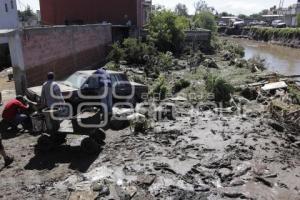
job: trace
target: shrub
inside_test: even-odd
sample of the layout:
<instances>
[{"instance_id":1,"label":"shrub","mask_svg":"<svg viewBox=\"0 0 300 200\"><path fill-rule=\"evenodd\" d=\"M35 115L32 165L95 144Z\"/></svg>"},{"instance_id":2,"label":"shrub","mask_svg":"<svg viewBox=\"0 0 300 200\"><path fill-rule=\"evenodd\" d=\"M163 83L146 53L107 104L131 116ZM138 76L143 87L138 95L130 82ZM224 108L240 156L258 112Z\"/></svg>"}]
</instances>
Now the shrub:
<instances>
[{"instance_id":1,"label":"shrub","mask_svg":"<svg viewBox=\"0 0 300 200\"><path fill-rule=\"evenodd\" d=\"M228 102L231 98L231 94L234 90L233 86L231 85L221 78L211 75L209 75L206 79L206 87L207 91L212 92L214 95L215 101L218 102Z\"/></svg>"},{"instance_id":2,"label":"shrub","mask_svg":"<svg viewBox=\"0 0 300 200\"><path fill-rule=\"evenodd\" d=\"M114 62L108 62L105 66L106 69L109 70L116 71L120 70L120 65L119 65Z\"/></svg>"},{"instance_id":3,"label":"shrub","mask_svg":"<svg viewBox=\"0 0 300 200\"><path fill-rule=\"evenodd\" d=\"M224 40L221 46L222 46L223 50L227 51L238 56L243 57L245 54L244 48L240 45L234 42L228 41L229 40Z\"/></svg>"},{"instance_id":4,"label":"shrub","mask_svg":"<svg viewBox=\"0 0 300 200\"><path fill-rule=\"evenodd\" d=\"M142 42L140 40L133 38L128 38L123 41L122 45L121 46L118 42L112 45L112 49L109 54L107 58L109 59L107 60L113 61L117 64L119 63L121 59L125 59L126 60L128 64L145 64L148 60L146 59L150 56L156 55L157 54L157 50L155 49L153 45Z\"/></svg>"},{"instance_id":5,"label":"shrub","mask_svg":"<svg viewBox=\"0 0 300 200\"><path fill-rule=\"evenodd\" d=\"M116 63L114 64L119 64L120 60L124 58L124 50L121 48L119 43L114 43L112 46L112 50L110 52L108 56L108 60L110 61L114 61Z\"/></svg>"},{"instance_id":6,"label":"shrub","mask_svg":"<svg viewBox=\"0 0 300 200\"><path fill-rule=\"evenodd\" d=\"M148 55L148 56L156 53L156 49L151 45L149 45L140 41L140 40L133 38L127 38L129 39L125 39L123 43L123 47L125 55L125 57L124 57L127 62L131 64L145 64L147 60L146 61L145 56Z\"/></svg>"},{"instance_id":7,"label":"shrub","mask_svg":"<svg viewBox=\"0 0 300 200\"><path fill-rule=\"evenodd\" d=\"M249 100L255 100L257 98L258 94L259 93L255 90L257 89L248 88L246 88L242 90L240 94L244 97L248 99Z\"/></svg>"},{"instance_id":8,"label":"shrub","mask_svg":"<svg viewBox=\"0 0 300 200\"><path fill-rule=\"evenodd\" d=\"M249 63L251 68L252 68L252 71L256 71L255 68L256 68L260 70L265 70L265 66L266 62L264 58L263 58L258 55L254 56L253 58L249 59Z\"/></svg>"},{"instance_id":9,"label":"shrub","mask_svg":"<svg viewBox=\"0 0 300 200\"><path fill-rule=\"evenodd\" d=\"M158 79L156 79L152 90L151 89L150 95L152 95L159 94L160 98L160 100L166 99L165 98L167 94L168 89L166 84L166 80L164 76L160 75Z\"/></svg>"},{"instance_id":10,"label":"shrub","mask_svg":"<svg viewBox=\"0 0 300 200\"><path fill-rule=\"evenodd\" d=\"M250 32L254 39L268 41L273 39L273 38L278 40L283 39L288 39L299 38L300 36L300 29L298 28L279 28L281 29L275 28L268 28L252 27L250 30Z\"/></svg>"},{"instance_id":11,"label":"shrub","mask_svg":"<svg viewBox=\"0 0 300 200\"><path fill-rule=\"evenodd\" d=\"M214 87L217 77L211 74L207 74L209 75L206 77L205 76L206 86L206 90L209 92L213 92Z\"/></svg>"},{"instance_id":12,"label":"shrub","mask_svg":"<svg viewBox=\"0 0 300 200\"><path fill-rule=\"evenodd\" d=\"M170 52L162 53L160 52L157 57L157 66L160 70L165 71L169 70L173 65L173 58L174 58L172 53Z\"/></svg>"},{"instance_id":13,"label":"shrub","mask_svg":"<svg viewBox=\"0 0 300 200\"><path fill-rule=\"evenodd\" d=\"M144 82L145 80L142 76L136 75L135 74L132 78L133 82L144 84L146 83Z\"/></svg>"},{"instance_id":14,"label":"shrub","mask_svg":"<svg viewBox=\"0 0 300 200\"><path fill-rule=\"evenodd\" d=\"M202 28L210 30L214 33L218 32L217 31L217 24L214 16L211 12L205 11L204 11L197 14L195 15L193 19L195 28Z\"/></svg>"},{"instance_id":15,"label":"shrub","mask_svg":"<svg viewBox=\"0 0 300 200\"><path fill-rule=\"evenodd\" d=\"M233 86L232 86L224 80L222 79L217 79L215 83L213 92L215 97L215 101L218 102L228 102L231 98L231 94L234 90Z\"/></svg>"},{"instance_id":16,"label":"shrub","mask_svg":"<svg viewBox=\"0 0 300 200\"><path fill-rule=\"evenodd\" d=\"M184 45L184 41L185 37L184 33L184 29L188 28L189 26L188 20L183 16L179 16L172 12L165 10L160 11L156 11L151 15L149 23L147 27L149 31L149 40L153 42L159 51L165 52L170 51L174 53L180 52Z\"/></svg>"},{"instance_id":17,"label":"shrub","mask_svg":"<svg viewBox=\"0 0 300 200\"><path fill-rule=\"evenodd\" d=\"M183 79L179 79L181 80L176 81L173 88L173 92L176 93L182 90L183 89L184 89L190 86L191 82L190 84L190 81Z\"/></svg>"},{"instance_id":18,"label":"shrub","mask_svg":"<svg viewBox=\"0 0 300 200\"><path fill-rule=\"evenodd\" d=\"M247 68L248 66L248 62L244 59L237 59L235 63L235 66L239 68Z\"/></svg>"}]
</instances>

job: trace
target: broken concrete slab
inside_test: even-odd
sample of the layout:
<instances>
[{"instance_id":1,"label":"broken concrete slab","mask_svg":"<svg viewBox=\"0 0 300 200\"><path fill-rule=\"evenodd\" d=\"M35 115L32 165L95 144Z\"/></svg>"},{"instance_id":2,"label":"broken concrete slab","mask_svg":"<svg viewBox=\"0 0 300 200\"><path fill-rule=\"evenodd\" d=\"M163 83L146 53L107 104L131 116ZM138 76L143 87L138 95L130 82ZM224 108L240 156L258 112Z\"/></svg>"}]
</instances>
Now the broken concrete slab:
<instances>
[{"instance_id":1,"label":"broken concrete slab","mask_svg":"<svg viewBox=\"0 0 300 200\"><path fill-rule=\"evenodd\" d=\"M261 88L263 91L267 91L286 88L289 86L283 81L279 82L271 83L265 85Z\"/></svg>"}]
</instances>

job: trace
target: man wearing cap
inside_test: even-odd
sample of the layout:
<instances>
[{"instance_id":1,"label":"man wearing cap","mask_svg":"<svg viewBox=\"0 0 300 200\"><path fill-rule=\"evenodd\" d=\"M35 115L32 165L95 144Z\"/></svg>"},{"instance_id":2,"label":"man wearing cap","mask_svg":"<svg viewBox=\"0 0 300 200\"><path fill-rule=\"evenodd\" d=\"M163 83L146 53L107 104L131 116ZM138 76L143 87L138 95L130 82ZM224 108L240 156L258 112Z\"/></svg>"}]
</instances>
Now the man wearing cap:
<instances>
[{"instance_id":1,"label":"man wearing cap","mask_svg":"<svg viewBox=\"0 0 300 200\"><path fill-rule=\"evenodd\" d=\"M43 84L41 96L41 102L43 106L50 108L55 104L62 104L65 102L61 92L61 90L58 84L54 81L55 77L54 73L53 72L49 72L47 76L47 81Z\"/></svg>"}]
</instances>

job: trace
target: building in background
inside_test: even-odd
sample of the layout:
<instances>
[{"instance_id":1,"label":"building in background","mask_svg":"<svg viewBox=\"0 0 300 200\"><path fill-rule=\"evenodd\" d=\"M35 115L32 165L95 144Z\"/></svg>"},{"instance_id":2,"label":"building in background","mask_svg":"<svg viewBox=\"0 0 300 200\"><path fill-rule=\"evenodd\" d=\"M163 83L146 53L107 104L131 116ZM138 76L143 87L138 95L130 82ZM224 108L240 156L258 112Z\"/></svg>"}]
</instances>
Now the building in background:
<instances>
[{"instance_id":1,"label":"building in background","mask_svg":"<svg viewBox=\"0 0 300 200\"><path fill-rule=\"evenodd\" d=\"M61 25L84 24L90 24L101 23L105 22L110 23L114 25L129 25L138 29L141 29L145 24L149 16L151 9L151 0L83 0L40 0L41 22L45 25Z\"/></svg>"},{"instance_id":2,"label":"building in background","mask_svg":"<svg viewBox=\"0 0 300 200\"><path fill-rule=\"evenodd\" d=\"M288 25L286 26L296 27L298 23L297 20L297 15L300 14L300 0L298 0L298 2L297 3L292 5L287 8L284 8L280 10L280 14L284 16L284 22Z\"/></svg>"},{"instance_id":3,"label":"building in background","mask_svg":"<svg viewBox=\"0 0 300 200\"><path fill-rule=\"evenodd\" d=\"M19 23L18 18L18 14L17 9L16 0L0 0L0 34L8 32L14 29L18 28ZM1 70L7 67L11 66L10 53L8 45L8 37L2 36L0 36L0 70Z\"/></svg>"},{"instance_id":4,"label":"building in background","mask_svg":"<svg viewBox=\"0 0 300 200\"><path fill-rule=\"evenodd\" d=\"M16 0L0 0L0 32L1 30L3 31L9 29L14 29L18 28L19 23L18 20L18 14L17 9ZM7 43L7 38L4 37L0 37L0 44Z\"/></svg>"}]
</instances>

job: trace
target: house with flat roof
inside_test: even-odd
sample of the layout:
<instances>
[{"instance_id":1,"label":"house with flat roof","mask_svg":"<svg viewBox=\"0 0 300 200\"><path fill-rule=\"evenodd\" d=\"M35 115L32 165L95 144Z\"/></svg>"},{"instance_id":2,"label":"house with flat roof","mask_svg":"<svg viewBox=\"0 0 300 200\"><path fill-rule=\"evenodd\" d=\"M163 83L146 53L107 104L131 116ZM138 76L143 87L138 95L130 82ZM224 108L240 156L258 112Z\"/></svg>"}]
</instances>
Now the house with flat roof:
<instances>
[{"instance_id":1,"label":"house with flat roof","mask_svg":"<svg viewBox=\"0 0 300 200\"><path fill-rule=\"evenodd\" d=\"M287 26L296 27L298 23L297 20L297 15L300 14L300 0L298 0L298 3L292 5L287 8L283 9L280 11L283 16L284 16L284 20L287 25Z\"/></svg>"},{"instance_id":2,"label":"house with flat roof","mask_svg":"<svg viewBox=\"0 0 300 200\"><path fill-rule=\"evenodd\" d=\"M14 29L17 28L19 23L18 16L16 1L17 0L0 0L0 30ZM7 38L4 37L0 37L0 44L7 43Z\"/></svg>"}]
</instances>

